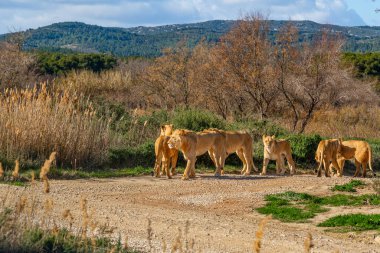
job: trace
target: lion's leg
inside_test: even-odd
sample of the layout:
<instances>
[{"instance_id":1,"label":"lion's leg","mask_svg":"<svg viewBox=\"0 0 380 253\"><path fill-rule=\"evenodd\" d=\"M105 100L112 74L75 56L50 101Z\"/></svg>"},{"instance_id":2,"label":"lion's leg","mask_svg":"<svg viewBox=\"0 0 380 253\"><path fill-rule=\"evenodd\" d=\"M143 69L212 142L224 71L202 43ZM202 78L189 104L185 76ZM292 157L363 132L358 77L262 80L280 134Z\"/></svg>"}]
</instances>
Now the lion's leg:
<instances>
[{"instance_id":1,"label":"lion's leg","mask_svg":"<svg viewBox=\"0 0 380 253\"><path fill-rule=\"evenodd\" d=\"M172 178L170 170L170 165L171 159L169 158L170 159L165 159L164 166L165 166L164 170L166 171L166 175L168 179L171 179Z\"/></svg>"},{"instance_id":2,"label":"lion's leg","mask_svg":"<svg viewBox=\"0 0 380 253\"><path fill-rule=\"evenodd\" d=\"M160 177L160 169L162 161L163 155L161 151L160 153L156 155L155 166L154 171L155 177Z\"/></svg>"},{"instance_id":3,"label":"lion's leg","mask_svg":"<svg viewBox=\"0 0 380 253\"><path fill-rule=\"evenodd\" d=\"M266 173L267 167L269 163L269 159L268 158L264 158L263 162L263 166L262 171L260 174L261 175L266 175Z\"/></svg>"},{"instance_id":4,"label":"lion's leg","mask_svg":"<svg viewBox=\"0 0 380 253\"><path fill-rule=\"evenodd\" d=\"M360 168L360 164L355 158L355 162L356 170L354 176L355 177L357 177L358 176L361 169Z\"/></svg>"},{"instance_id":5,"label":"lion's leg","mask_svg":"<svg viewBox=\"0 0 380 253\"><path fill-rule=\"evenodd\" d=\"M222 155L218 153L214 153L215 163L216 168L215 173L214 175L216 176L220 176L222 172L221 161L223 158L223 156Z\"/></svg>"},{"instance_id":6,"label":"lion's leg","mask_svg":"<svg viewBox=\"0 0 380 253\"><path fill-rule=\"evenodd\" d=\"M285 171L284 166L284 159L281 154L278 158L277 160L276 158L276 174L279 175L279 174L283 175Z\"/></svg>"},{"instance_id":7,"label":"lion's leg","mask_svg":"<svg viewBox=\"0 0 380 253\"><path fill-rule=\"evenodd\" d=\"M243 150L241 149L237 150L236 149L236 153L240 160L242 161L243 165L241 172L241 174L244 174L247 168L246 165L247 167L247 163L244 157Z\"/></svg>"},{"instance_id":8,"label":"lion's leg","mask_svg":"<svg viewBox=\"0 0 380 253\"><path fill-rule=\"evenodd\" d=\"M191 172L192 172L193 168L195 165L195 160L196 160L193 156L192 158L188 158L186 167L183 175L182 180L188 180Z\"/></svg>"},{"instance_id":9,"label":"lion's leg","mask_svg":"<svg viewBox=\"0 0 380 253\"><path fill-rule=\"evenodd\" d=\"M294 175L296 172L296 168L295 163L293 159L291 154L287 154L286 157L290 172L290 175Z\"/></svg>"},{"instance_id":10,"label":"lion's leg","mask_svg":"<svg viewBox=\"0 0 380 253\"><path fill-rule=\"evenodd\" d=\"M363 172L362 173L362 177L365 178L366 176L367 163L365 162L363 162L362 165Z\"/></svg>"},{"instance_id":11,"label":"lion's leg","mask_svg":"<svg viewBox=\"0 0 380 253\"><path fill-rule=\"evenodd\" d=\"M325 171L325 175L326 177L330 177L329 168L329 160L325 159L323 159L323 163Z\"/></svg>"},{"instance_id":12,"label":"lion's leg","mask_svg":"<svg viewBox=\"0 0 380 253\"><path fill-rule=\"evenodd\" d=\"M176 174L176 169L178 158L178 152L174 152L176 153L172 156L171 161L171 173L172 175L176 175L177 173Z\"/></svg>"},{"instance_id":13,"label":"lion's leg","mask_svg":"<svg viewBox=\"0 0 380 253\"><path fill-rule=\"evenodd\" d=\"M331 164L329 168L331 168L332 165L335 169L336 168L338 178L339 177L340 177L342 176L341 171L342 170L336 159L333 159ZM332 175L334 175L333 173Z\"/></svg>"},{"instance_id":14,"label":"lion's leg","mask_svg":"<svg viewBox=\"0 0 380 253\"><path fill-rule=\"evenodd\" d=\"M337 160L338 165L337 172L337 173L340 178L343 174L343 172L345 161L346 160L342 158Z\"/></svg>"},{"instance_id":15,"label":"lion's leg","mask_svg":"<svg viewBox=\"0 0 380 253\"><path fill-rule=\"evenodd\" d=\"M245 161L245 165L246 169L244 174L246 175L250 175L251 173L251 169L253 165L251 161L252 161L252 155L248 150L244 150L243 153L243 154Z\"/></svg>"}]
</instances>

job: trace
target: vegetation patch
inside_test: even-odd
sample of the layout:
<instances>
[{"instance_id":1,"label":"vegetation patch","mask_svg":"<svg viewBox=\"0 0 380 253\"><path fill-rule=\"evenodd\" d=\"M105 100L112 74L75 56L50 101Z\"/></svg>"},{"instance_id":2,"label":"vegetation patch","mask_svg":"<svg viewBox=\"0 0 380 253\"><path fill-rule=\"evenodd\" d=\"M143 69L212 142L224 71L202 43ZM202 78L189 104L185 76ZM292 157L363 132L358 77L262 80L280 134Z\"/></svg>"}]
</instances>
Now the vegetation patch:
<instances>
[{"instance_id":1,"label":"vegetation patch","mask_svg":"<svg viewBox=\"0 0 380 253\"><path fill-rule=\"evenodd\" d=\"M284 222L307 222L307 220L314 217L318 213L325 212L330 210L324 206L352 206L375 205L380 205L380 196L376 194L370 194L358 196L355 196L339 194L323 197L319 197L304 193L298 193L290 191L283 193L266 195L265 199L267 202L265 206L255 209L262 214L272 214L273 217Z\"/></svg>"},{"instance_id":2,"label":"vegetation patch","mask_svg":"<svg viewBox=\"0 0 380 253\"><path fill-rule=\"evenodd\" d=\"M323 227L338 227L338 232L346 231L350 231L355 230L353 231L376 230L380 230L380 214L349 214L345 215L339 215L331 218L317 225Z\"/></svg>"},{"instance_id":3,"label":"vegetation patch","mask_svg":"<svg viewBox=\"0 0 380 253\"><path fill-rule=\"evenodd\" d=\"M342 185L335 185L332 189L332 191L337 191L352 192L356 192L356 188L359 186L363 186L366 184L363 181L359 180L351 180L350 182Z\"/></svg>"}]
</instances>

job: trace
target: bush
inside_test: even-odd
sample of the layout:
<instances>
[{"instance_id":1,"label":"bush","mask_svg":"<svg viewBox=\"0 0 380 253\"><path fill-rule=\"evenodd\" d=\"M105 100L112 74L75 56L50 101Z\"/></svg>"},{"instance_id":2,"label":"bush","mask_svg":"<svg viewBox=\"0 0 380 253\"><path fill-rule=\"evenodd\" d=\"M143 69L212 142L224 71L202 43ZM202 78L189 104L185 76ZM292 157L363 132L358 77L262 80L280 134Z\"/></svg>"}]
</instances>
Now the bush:
<instances>
[{"instance_id":1,"label":"bush","mask_svg":"<svg viewBox=\"0 0 380 253\"><path fill-rule=\"evenodd\" d=\"M154 142L149 141L139 146L132 148L115 149L111 149L109 153L109 161L112 166L121 167L137 167L135 166L154 167L155 159Z\"/></svg>"},{"instance_id":2,"label":"bush","mask_svg":"<svg viewBox=\"0 0 380 253\"><path fill-rule=\"evenodd\" d=\"M208 111L196 109L180 109L175 111L172 118L172 122L176 128L182 128L191 130L196 131L201 131L208 128L213 128L226 129L226 123L223 119Z\"/></svg>"},{"instance_id":3,"label":"bush","mask_svg":"<svg viewBox=\"0 0 380 253\"><path fill-rule=\"evenodd\" d=\"M293 134L295 135L290 135L285 138L290 142L292 150L293 159L298 163L307 164L314 164L315 162L315 152L317 148L319 143L322 139L319 135L309 135Z\"/></svg>"}]
</instances>

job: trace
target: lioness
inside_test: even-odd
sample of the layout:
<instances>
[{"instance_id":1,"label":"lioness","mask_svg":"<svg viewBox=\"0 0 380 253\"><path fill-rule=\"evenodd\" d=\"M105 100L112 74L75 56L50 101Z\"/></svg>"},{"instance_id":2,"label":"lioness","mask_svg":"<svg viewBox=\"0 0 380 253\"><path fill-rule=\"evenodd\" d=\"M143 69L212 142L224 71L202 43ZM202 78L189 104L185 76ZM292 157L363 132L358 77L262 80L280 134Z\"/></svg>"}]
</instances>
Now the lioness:
<instances>
[{"instance_id":1,"label":"lioness","mask_svg":"<svg viewBox=\"0 0 380 253\"><path fill-rule=\"evenodd\" d=\"M337 156L339 151L340 151L342 143L340 139L331 139L329 140L323 140L319 142L315 156L315 160L319 163L319 165L317 169L317 176L321 178L321 175L322 163L324 168L326 177L330 177L330 161L334 167L337 168L338 174L338 176L342 176L340 167L337 162Z\"/></svg>"},{"instance_id":2,"label":"lioness","mask_svg":"<svg viewBox=\"0 0 380 253\"><path fill-rule=\"evenodd\" d=\"M173 133L170 137L168 144L170 148L181 150L187 163L182 179L185 180L189 179L189 177L195 177L195 165L196 157L208 152L212 155L215 162L216 170L215 175L217 176L221 174L222 162L226 158L225 141L225 136L222 134L214 132L201 132L197 133L189 130L177 129Z\"/></svg>"},{"instance_id":3,"label":"lioness","mask_svg":"<svg viewBox=\"0 0 380 253\"><path fill-rule=\"evenodd\" d=\"M371 163L372 157L372 151L370 146L367 142L358 140L349 140L341 142L341 147L337 155L338 168L340 168L340 175L342 175L344 166L345 160L354 159L356 168L355 172L354 177L358 176L361 170L361 165L363 169L361 173L362 178L366 176L367 163L369 166L369 168L374 176L377 175L373 171Z\"/></svg>"},{"instance_id":4,"label":"lioness","mask_svg":"<svg viewBox=\"0 0 380 253\"><path fill-rule=\"evenodd\" d=\"M204 132L213 132L211 131L219 132L225 134L226 138L226 151L227 153L226 158L231 154L235 152L243 163L243 167L241 171L241 174L249 175L252 167L257 173L259 169L254 165L252 153L253 151L252 138L250 134L244 131L227 131L221 130L214 128L204 130ZM224 166L224 162L223 160L222 169Z\"/></svg>"},{"instance_id":5,"label":"lioness","mask_svg":"<svg viewBox=\"0 0 380 253\"><path fill-rule=\"evenodd\" d=\"M276 160L276 174L284 174L286 170L284 163L284 157L286 157L288 165L290 170L290 174L293 175L296 169L295 164L292 157L292 153L290 144L287 140L281 139L276 140L274 135L270 136L263 135L262 138L264 146L264 156L263 167L261 175L265 175L266 173L267 166L270 160Z\"/></svg>"},{"instance_id":6,"label":"lioness","mask_svg":"<svg viewBox=\"0 0 380 253\"><path fill-rule=\"evenodd\" d=\"M160 136L156 139L155 144L155 153L156 157L155 162L154 173L156 177L160 177L160 168L162 163L163 172L169 179L173 175L175 175L175 169L177 164L178 156L178 149L170 149L168 145L169 135L171 135L173 130L173 125L169 125L165 125L161 126L160 131ZM171 172L169 168L171 164Z\"/></svg>"}]
</instances>

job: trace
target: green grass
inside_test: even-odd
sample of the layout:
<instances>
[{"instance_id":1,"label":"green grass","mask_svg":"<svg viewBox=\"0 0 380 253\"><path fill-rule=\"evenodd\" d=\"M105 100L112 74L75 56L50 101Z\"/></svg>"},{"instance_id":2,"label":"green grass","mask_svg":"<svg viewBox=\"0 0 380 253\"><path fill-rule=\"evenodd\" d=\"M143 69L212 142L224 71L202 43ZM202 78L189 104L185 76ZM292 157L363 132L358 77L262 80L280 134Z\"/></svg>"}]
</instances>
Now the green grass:
<instances>
[{"instance_id":1,"label":"green grass","mask_svg":"<svg viewBox=\"0 0 380 253\"><path fill-rule=\"evenodd\" d=\"M346 215L339 215L331 218L317 225L323 227L338 227L336 231L341 232L346 231L350 231L355 230L353 231L376 230L380 230L380 214L368 214L370 215L362 214L350 214Z\"/></svg>"},{"instance_id":2,"label":"green grass","mask_svg":"<svg viewBox=\"0 0 380 253\"><path fill-rule=\"evenodd\" d=\"M323 197L319 197L304 193L288 192L268 195L264 198L267 202L265 206L256 209L259 213L268 215L271 214L276 219L286 222L307 222L309 218L313 218L317 213L325 212L329 210L326 206L352 206L375 205L380 205L380 195L376 194L369 194L357 196L339 194Z\"/></svg>"},{"instance_id":3,"label":"green grass","mask_svg":"<svg viewBox=\"0 0 380 253\"><path fill-rule=\"evenodd\" d=\"M17 181L0 181L0 184L5 184L15 186L25 187L29 185L28 184L27 182Z\"/></svg>"},{"instance_id":4,"label":"green grass","mask_svg":"<svg viewBox=\"0 0 380 253\"><path fill-rule=\"evenodd\" d=\"M337 191L352 192L356 192L356 188L359 186L363 186L366 184L362 181L358 180L351 180L350 182L342 185L335 185L332 189L332 191Z\"/></svg>"}]
</instances>

